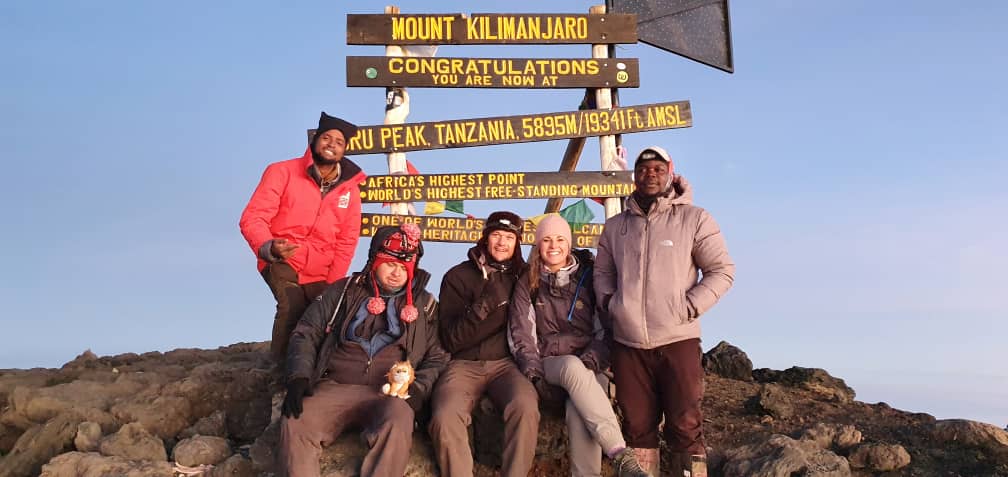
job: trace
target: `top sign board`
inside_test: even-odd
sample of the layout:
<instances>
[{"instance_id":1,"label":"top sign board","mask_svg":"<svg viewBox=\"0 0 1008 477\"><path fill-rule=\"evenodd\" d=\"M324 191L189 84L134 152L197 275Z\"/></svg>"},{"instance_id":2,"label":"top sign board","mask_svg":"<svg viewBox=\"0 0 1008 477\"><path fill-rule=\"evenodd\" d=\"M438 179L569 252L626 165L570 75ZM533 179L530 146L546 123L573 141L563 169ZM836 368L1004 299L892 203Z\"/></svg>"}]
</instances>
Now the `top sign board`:
<instances>
[{"instance_id":1,"label":"top sign board","mask_svg":"<svg viewBox=\"0 0 1008 477\"><path fill-rule=\"evenodd\" d=\"M636 16L631 14L475 14L469 16L458 14L347 14L347 44L358 45L464 44L621 44L637 42L637 29Z\"/></svg>"}]
</instances>

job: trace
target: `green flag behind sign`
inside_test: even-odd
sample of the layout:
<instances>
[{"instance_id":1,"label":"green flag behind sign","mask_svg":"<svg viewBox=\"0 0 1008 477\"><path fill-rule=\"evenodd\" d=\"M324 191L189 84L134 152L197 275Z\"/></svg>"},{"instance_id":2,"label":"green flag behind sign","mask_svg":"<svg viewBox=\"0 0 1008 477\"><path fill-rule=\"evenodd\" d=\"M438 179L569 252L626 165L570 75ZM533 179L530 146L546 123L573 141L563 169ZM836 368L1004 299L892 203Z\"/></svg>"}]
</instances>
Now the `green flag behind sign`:
<instances>
[{"instance_id":1,"label":"green flag behind sign","mask_svg":"<svg viewBox=\"0 0 1008 477\"><path fill-rule=\"evenodd\" d=\"M465 214L463 201L445 200L445 209L454 212L461 214Z\"/></svg>"},{"instance_id":2,"label":"green flag behind sign","mask_svg":"<svg viewBox=\"0 0 1008 477\"><path fill-rule=\"evenodd\" d=\"M577 227L581 225L590 223L594 219L594 215L586 203L584 199L583 199L559 211L559 214L573 227Z\"/></svg>"}]
</instances>

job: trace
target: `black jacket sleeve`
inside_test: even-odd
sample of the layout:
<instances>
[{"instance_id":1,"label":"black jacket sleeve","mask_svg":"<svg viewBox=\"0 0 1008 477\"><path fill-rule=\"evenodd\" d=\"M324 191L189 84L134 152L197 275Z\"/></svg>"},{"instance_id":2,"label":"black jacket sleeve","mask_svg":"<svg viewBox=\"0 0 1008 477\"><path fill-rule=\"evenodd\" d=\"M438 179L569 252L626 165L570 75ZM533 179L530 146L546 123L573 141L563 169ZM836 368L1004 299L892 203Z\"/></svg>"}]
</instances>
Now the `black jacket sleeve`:
<instances>
[{"instance_id":1,"label":"black jacket sleeve","mask_svg":"<svg viewBox=\"0 0 1008 477\"><path fill-rule=\"evenodd\" d=\"M508 313L509 344L516 363L523 374L528 377L536 376L540 377L544 376L536 333L537 316L530 292L530 286L528 282L528 273L524 273L519 279L514 289L510 303Z\"/></svg>"},{"instance_id":2,"label":"black jacket sleeve","mask_svg":"<svg viewBox=\"0 0 1008 477\"><path fill-rule=\"evenodd\" d=\"M326 336L326 326L331 317L348 278L343 278L330 286L314 301L310 305L300 319L290 337L287 358L287 371L288 379L305 378L312 379L321 346Z\"/></svg>"},{"instance_id":3,"label":"black jacket sleeve","mask_svg":"<svg viewBox=\"0 0 1008 477\"><path fill-rule=\"evenodd\" d=\"M422 324L418 321L415 325L425 327L424 333L426 338L423 358L415 368L415 381L410 387L409 393L411 396L410 401L417 399L417 405L412 407L417 409L430 398L435 383L441 372L448 363L450 356L442 347L438 335L438 303L428 294L430 311L426 313L427 318Z\"/></svg>"},{"instance_id":4,"label":"black jacket sleeve","mask_svg":"<svg viewBox=\"0 0 1008 477\"><path fill-rule=\"evenodd\" d=\"M469 277L464 268L458 267L449 271L442 280L440 295L440 336L442 344L448 352L453 353L475 346L487 338L505 329L507 316L506 309L512 286L507 274L500 272L491 273L486 280L473 274Z\"/></svg>"}]
</instances>

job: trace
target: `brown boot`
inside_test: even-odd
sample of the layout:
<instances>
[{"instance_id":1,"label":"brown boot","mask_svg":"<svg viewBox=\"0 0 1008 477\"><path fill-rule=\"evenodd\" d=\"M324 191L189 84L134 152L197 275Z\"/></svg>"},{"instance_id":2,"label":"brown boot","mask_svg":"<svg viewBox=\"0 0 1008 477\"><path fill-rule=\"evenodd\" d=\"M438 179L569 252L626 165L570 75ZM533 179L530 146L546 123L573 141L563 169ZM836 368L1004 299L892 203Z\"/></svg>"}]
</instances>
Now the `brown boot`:
<instances>
[{"instance_id":1,"label":"brown boot","mask_svg":"<svg viewBox=\"0 0 1008 477\"><path fill-rule=\"evenodd\" d=\"M653 477L651 474L644 470L639 462L634 449L632 448L626 448L614 456L612 464L614 468L616 477Z\"/></svg>"}]
</instances>

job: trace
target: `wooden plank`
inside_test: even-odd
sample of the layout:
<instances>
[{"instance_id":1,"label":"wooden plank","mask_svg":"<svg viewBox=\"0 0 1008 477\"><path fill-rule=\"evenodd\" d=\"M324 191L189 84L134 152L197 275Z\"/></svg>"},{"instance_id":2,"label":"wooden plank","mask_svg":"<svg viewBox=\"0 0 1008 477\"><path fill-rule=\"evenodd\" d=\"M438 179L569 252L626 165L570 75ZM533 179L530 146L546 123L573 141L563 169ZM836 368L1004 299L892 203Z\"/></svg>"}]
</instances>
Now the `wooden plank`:
<instances>
[{"instance_id":1,"label":"wooden plank","mask_svg":"<svg viewBox=\"0 0 1008 477\"><path fill-rule=\"evenodd\" d=\"M620 107L609 110L582 110L539 114L386 125L361 126L355 136L349 140L345 154L349 155L441 149L452 147L468 147L553 140L691 127L692 119L689 100ZM308 130L309 140L314 134L314 130Z\"/></svg>"},{"instance_id":2,"label":"wooden plank","mask_svg":"<svg viewBox=\"0 0 1008 477\"><path fill-rule=\"evenodd\" d=\"M361 237L371 237L379 227L389 225L397 226L407 222L414 223L421 229L423 242L477 243L481 236L485 219L460 217L422 216L379 214L366 214L361 215ZM572 233L573 244L575 248L593 248L597 246L598 239L602 232L604 224L593 223L589 224L576 225ZM530 221L526 221L522 236L522 243L535 243L535 227Z\"/></svg>"},{"instance_id":3,"label":"wooden plank","mask_svg":"<svg viewBox=\"0 0 1008 477\"><path fill-rule=\"evenodd\" d=\"M616 163L617 155L615 133L599 136L600 163L603 170L616 170ZM606 87L596 89L596 107L601 110L612 110L614 106L612 88ZM604 201L606 219L620 213L620 201L616 198L609 198ZM600 42L592 46L593 58L609 58L610 52L607 44ZM605 13L606 9L605 5L590 6L590 13Z\"/></svg>"},{"instance_id":4,"label":"wooden plank","mask_svg":"<svg viewBox=\"0 0 1008 477\"><path fill-rule=\"evenodd\" d=\"M635 58L608 59L582 58L481 58L425 57L346 56L347 86L356 87L393 86L402 87L458 88L556 88L639 87L639 61Z\"/></svg>"},{"instance_id":5,"label":"wooden plank","mask_svg":"<svg viewBox=\"0 0 1008 477\"><path fill-rule=\"evenodd\" d=\"M467 16L462 14L402 14L394 15L372 14L347 14L347 44L354 45L464 44L595 44L599 43L628 44L637 42L637 23L635 14L514 14L478 13Z\"/></svg>"},{"instance_id":6,"label":"wooden plank","mask_svg":"<svg viewBox=\"0 0 1008 477\"><path fill-rule=\"evenodd\" d=\"M365 203L386 203L424 201L468 200L537 199L559 197L575 198L596 197L628 197L633 191L632 173L628 171L599 172L504 172L409 175L391 175L369 176L360 189L361 201Z\"/></svg>"}]
</instances>

